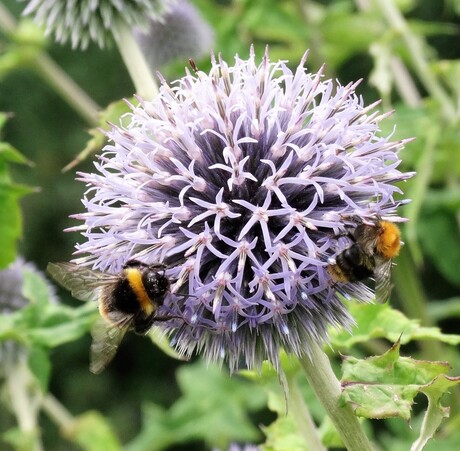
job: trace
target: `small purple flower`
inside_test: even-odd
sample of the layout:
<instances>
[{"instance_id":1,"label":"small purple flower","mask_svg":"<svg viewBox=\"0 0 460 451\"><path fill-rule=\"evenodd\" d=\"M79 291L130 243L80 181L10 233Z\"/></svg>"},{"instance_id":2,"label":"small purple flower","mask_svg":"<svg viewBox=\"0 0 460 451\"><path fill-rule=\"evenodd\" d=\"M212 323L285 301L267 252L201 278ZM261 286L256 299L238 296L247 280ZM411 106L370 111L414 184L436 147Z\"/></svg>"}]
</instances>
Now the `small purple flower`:
<instances>
[{"instance_id":1,"label":"small purple flower","mask_svg":"<svg viewBox=\"0 0 460 451\"><path fill-rule=\"evenodd\" d=\"M252 48L248 61L236 57L234 67L214 57L209 75L202 72L191 73L169 86L163 79L160 94L151 102L144 101L123 119L125 126L114 126L109 134L112 144L106 146L96 165L97 173L80 173L79 178L89 186L83 201L87 212L74 216L85 223L72 230L81 230L86 240L77 246L77 254L85 254L75 262L110 272L119 272L126 260L137 259L147 263L166 262L173 285L164 307L172 314L184 317L185 323L177 329L167 324L177 350L189 357L194 351L202 352L210 361L227 359L232 370L243 364L253 368L267 358L277 367L280 348L299 356L309 353L308 342L325 342L329 325L349 327L353 322L336 292L365 301L372 300L373 293L361 283L344 284L340 289L334 286L326 270L328 257L337 250L337 235L362 220L372 220L378 217L397 222L396 209L402 202L393 197L401 191L393 184L412 176L397 169L400 161L397 155L407 141L391 141L391 137L379 137L378 122L387 115L373 111L377 104L366 107L354 92L357 82L342 86L322 78L322 71L311 75L304 67L306 55L294 72L283 61L269 62L268 50L258 66Z\"/></svg>"}]
</instances>

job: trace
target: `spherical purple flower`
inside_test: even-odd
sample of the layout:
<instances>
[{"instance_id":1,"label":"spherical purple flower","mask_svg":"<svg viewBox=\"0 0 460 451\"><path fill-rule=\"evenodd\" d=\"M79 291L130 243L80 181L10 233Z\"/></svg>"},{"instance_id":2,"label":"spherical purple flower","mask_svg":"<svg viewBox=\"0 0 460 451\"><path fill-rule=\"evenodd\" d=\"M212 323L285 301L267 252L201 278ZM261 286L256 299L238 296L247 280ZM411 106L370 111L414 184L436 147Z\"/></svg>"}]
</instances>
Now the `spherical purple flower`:
<instances>
[{"instance_id":1,"label":"spherical purple flower","mask_svg":"<svg viewBox=\"0 0 460 451\"><path fill-rule=\"evenodd\" d=\"M309 353L308 343L326 341L328 325L350 327L352 321L336 291L364 301L372 300L372 292L359 282L334 286L327 271L327 257L336 252L339 233L363 220L372 220L378 217L397 222L395 193L401 192L393 183L410 177L396 169L400 162L397 154L405 142L379 136L378 122L387 115L372 112L376 104L366 107L354 91L357 83L341 86L322 78L322 73L309 74L304 67L305 58L294 72L283 61L269 62L268 51L258 65L252 49L247 61L236 57L234 66L213 58L211 73L191 73L169 86L164 80L159 94L152 102L143 102L123 119L125 126L114 126L109 134L112 144L106 146L96 165L97 173L78 174L88 189L83 201L87 212L75 216L85 224L72 230L81 230L86 240L77 246L77 253L86 254L75 262L116 273L128 259L137 259L147 263L166 262L173 285L164 307L167 312L184 317L184 325L165 325L179 351L188 356L195 351L202 352L210 360L227 359L232 370L242 364L253 367L268 359L277 367L280 348L300 356Z\"/></svg>"}]
</instances>

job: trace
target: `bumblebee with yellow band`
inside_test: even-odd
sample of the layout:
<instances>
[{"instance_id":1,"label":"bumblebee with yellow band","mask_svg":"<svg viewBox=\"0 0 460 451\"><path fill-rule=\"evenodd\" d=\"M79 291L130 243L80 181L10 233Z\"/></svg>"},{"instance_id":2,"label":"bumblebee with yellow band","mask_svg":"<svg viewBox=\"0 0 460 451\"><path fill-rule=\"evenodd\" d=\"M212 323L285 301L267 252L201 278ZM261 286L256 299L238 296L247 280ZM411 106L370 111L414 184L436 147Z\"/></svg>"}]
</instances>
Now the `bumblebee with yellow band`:
<instances>
[{"instance_id":1,"label":"bumblebee with yellow band","mask_svg":"<svg viewBox=\"0 0 460 451\"><path fill-rule=\"evenodd\" d=\"M360 281L370 277L375 278L375 297L377 302L383 303L389 300L392 287L390 279L392 259L398 255L401 247L400 230L394 223L378 219L374 224L360 224L351 232L346 235L351 239L352 243L349 247L330 260L327 270L334 283L344 283Z\"/></svg>"},{"instance_id":2,"label":"bumblebee with yellow band","mask_svg":"<svg viewBox=\"0 0 460 451\"><path fill-rule=\"evenodd\" d=\"M91 359L90 370L95 373L100 373L112 359L125 333L131 329L138 334L147 334L155 321L167 321L181 317L174 316L157 316L158 307L162 305L170 287L170 282L165 273L166 265L159 263L149 265L135 260L129 260L119 274L106 273L68 262L48 263L47 272L61 285L70 291L75 298L85 301L98 301L100 314L104 321L97 322L92 332L93 342L91 349Z\"/></svg>"}]
</instances>

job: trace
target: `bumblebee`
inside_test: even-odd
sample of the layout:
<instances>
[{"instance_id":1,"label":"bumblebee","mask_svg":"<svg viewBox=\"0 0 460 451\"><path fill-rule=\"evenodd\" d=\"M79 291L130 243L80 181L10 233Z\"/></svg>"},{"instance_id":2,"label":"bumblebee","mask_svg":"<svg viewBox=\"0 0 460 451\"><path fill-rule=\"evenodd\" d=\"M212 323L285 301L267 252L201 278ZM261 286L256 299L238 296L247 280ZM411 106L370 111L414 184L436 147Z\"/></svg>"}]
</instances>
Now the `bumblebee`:
<instances>
[{"instance_id":1,"label":"bumblebee","mask_svg":"<svg viewBox=\"0 0 460 451\"><path fill-rule=\"evenodd\" d=\"M401 245L399 228L393 223L379 219L373 225L361 224L347 235L353 242L349 247L335 257L335 261L328 265L327 270L333 281L340 283L360 281L370 277L375 279L375 295L377 302L385 303L389 298L392 287L390 278L392 259L398 255Z\"/></svg>"},{"instance_id":2,"label":"bumblebee","mask_svg":"<svg viewBox=\"0 0 460 451\"><path fill-rule=\"evenodd\" d=\"M180 317L174 316L157 316L158 307L162 305L170 287L170 282L165 273L166 265L159 263L149 265L135 260L129 260L118 275L90 269L76 264L65 262L47 264L47 271L60 285L69 290L75 298L85 301L98 301L101 320L96 323L92 331L93 341L91 348L91 359L90 370L98 375L114 357L118 347L127 331L132 330L136 333L143 335L147 333L155 321L166 321Z\"/></svg>"}]
</instances>

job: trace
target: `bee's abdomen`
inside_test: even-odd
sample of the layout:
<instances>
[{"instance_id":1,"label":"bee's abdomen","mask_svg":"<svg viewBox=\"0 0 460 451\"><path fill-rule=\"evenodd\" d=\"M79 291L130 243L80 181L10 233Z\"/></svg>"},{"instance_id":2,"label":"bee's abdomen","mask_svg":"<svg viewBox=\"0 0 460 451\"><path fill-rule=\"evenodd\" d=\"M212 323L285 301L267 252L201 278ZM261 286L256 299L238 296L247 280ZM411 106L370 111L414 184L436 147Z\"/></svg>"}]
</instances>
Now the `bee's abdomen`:
<instances>
[{"instance_id":1,"label":"bee's abdomen","mask_svg":"<svg viewBox=\"0 0 460 451\"><path fill-rule=\"evenodd\" d=\"M350 282L360 281L372 276L375 266L374 258L366 255L358 244L354 244L337 256L336 260L337 264L346 275Z\"/></svg>"},{"instance_id":2,"label":"bee's abdomen","mask_svg":"<svg viewBox=\"0 0 460 451\"><path fill-rule=\"evenodd\" d=\"M128 314L134 314L138 312L141 307L139 301L138 297L131 284L128 278L121 278L116 284L113 289L112 298L113 305L114 309L121 311Z\"/></svg>"}]
</instances>

